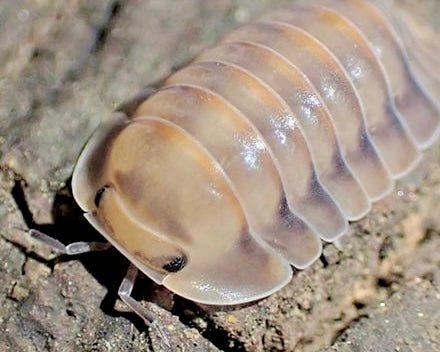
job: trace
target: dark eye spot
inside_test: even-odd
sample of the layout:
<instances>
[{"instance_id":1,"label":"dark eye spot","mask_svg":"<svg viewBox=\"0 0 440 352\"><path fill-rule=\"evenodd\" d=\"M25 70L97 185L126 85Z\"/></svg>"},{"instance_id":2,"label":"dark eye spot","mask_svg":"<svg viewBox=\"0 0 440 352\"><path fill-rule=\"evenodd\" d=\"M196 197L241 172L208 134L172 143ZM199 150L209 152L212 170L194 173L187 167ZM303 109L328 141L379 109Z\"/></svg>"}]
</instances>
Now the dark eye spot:
<instances>
[{"instance_id":1,"label":"dark eye spot","mask_svg":"<svg viewBox=\"0 0 440 352\"><path fill-rule=\"evenodd\" d=\"M100 203L105 190L109 187L106 185L102 187L96 192L96 194L94 200L94 204L95 204L98 208Z\"/></svg>"},{"instance_id":2,"label":"dark eye spot","mask_svg":"<svg viewBox=\"0 0 440 352\"><path fill-rule=\"evenodd\" d=\"M175 257L172 261L167 264L163 266L163 270L164 269L169 272L176 272L181 270L186 264L187 260L185 256L177 256L179 257Z\"/></svg>"}]
</instances>

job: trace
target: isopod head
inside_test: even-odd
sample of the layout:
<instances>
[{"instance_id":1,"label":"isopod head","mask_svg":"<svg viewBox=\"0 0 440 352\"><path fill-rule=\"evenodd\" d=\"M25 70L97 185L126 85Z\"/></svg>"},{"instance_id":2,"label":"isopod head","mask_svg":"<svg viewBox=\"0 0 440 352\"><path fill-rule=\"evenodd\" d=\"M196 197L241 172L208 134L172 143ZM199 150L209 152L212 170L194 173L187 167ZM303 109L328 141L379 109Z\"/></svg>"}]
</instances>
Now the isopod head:
<instances>
[{"instance_id":1,"label":"isopod head","mask_svg":"<svg viewBox=\"0 0 440 352\"><path fill-rule=\"evenodd\" d=\"M141 270L152 279L182 296L202 303L220 305L243 303L264 297L278 290L290 280L292 272L288 263L272 249L251 234L239 202L221 168L204 148L188 134L176 125L156 117L143 117L129 120L123 113L116 115L97 129L81 154L72 178L72 188L74 196L90 223Z\"/></svg>"}]
</instances>

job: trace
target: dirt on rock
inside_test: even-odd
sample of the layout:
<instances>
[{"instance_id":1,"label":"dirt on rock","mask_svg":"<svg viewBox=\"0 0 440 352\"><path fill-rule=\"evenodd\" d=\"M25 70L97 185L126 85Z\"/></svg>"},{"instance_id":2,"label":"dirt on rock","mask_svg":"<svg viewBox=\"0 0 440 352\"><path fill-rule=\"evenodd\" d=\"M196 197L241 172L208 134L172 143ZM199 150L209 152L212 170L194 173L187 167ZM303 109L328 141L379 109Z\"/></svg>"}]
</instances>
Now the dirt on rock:
<instances>
[{"instance_id":1,"label":"dirt on rock","mask_svg":"<svg viewBox=\"0 0 440 352\"><path fill-rule=\"evenodd\" d=\"M35 227L65 242L102 239L83 219L69 189L70 175L81 148L99 122L108 118L114 109L142 89L159 81L217 40L223 33L267 11L292 2L261 0L93 0L18 0L0 2L0 164L0 351L306 351L440 351L440 144L429 150L418 169L399 183L393 193L375 205L367 217L350 225L350 230L337 247L326 244L323 257L311 267L296 273L288 286L266 299L241 307L204 307L179 297L143 277L137 281L134 294L157 318L157 324L148 327L117 298L117 291L129 262L115 250L68 258L56 258L43 246L29 239L25 231ZM436 0L398 2L434 25L440 24L440 5Z\"/></svg>"}]
</instances>

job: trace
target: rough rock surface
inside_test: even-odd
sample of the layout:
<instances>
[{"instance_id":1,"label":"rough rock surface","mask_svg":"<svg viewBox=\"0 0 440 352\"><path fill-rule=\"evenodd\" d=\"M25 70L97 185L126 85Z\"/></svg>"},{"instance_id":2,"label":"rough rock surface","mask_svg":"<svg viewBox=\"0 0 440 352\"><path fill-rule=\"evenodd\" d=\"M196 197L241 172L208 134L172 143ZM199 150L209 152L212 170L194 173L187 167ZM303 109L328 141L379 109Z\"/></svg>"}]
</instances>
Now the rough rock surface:
<instances>
[{"instance_id":1,"label":"rough rock surface","mask_svg":"<svg viewBox=\"0 0 440 352\"><path fill-rule=\"evenodd\" d=\"M322 259L310 268L297 274L287 287L268 298L247 306L230 309L200 307L171 293L143 278L137 282L135 294L156 315L159 328L148 328L118 300L116 292L128 262L115 251L88 254L80 257L55 259L45 248L27 238L25 232L29 227L39 228L65 242L100 238L82 219L68 189L69 178L76 157L93 129L118 105L144 87L153 84L183 64L227 30L289 1L249 0L147 0L17 0L0 2L0 340L0 351L271 351L399 351L439 351L440 331L440 149L438 145L430 150L417 171L399 183L394 193L376 205L367 217L351 226L350 234L343 238L339 249L332 245L326 246ZM440 16L440 6L437 0L399 2L438 26Z\"/></svg>"},{"instance_id":2,"label":"rough rock surface","mask_svg":"<svg viewBox=\"0 0 440 352\"><path fill-rule=\"evenodd\" d=\"M341 335L333 346L325 350L326 352L335 351L343 352L354 351L362 352L387 350L392 351L440 351L439 331L440 317L440 293L429 282L418 279L410 283L409 287L403 287L388 300L379 304L379 307L373 307L365 310L365 316L354 323Z\"/></svg>"}]
</instances>

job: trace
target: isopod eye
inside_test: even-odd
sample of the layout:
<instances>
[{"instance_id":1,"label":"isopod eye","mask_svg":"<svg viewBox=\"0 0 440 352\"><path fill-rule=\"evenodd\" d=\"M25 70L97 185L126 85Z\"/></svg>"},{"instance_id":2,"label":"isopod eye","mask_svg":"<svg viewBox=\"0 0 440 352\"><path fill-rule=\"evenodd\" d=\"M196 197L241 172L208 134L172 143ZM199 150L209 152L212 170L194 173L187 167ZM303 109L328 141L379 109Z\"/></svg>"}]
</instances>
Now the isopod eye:
<instances>
[{"instance_id":1,"label":"isopod eye","mask_svg":"<svg viewBox=\"0 0 440 352\"><path fill-rule=\"evenodd\" d=\"M124 129L128 121L127 115L121 113L116 113L99 127L93 134L81 153L74 170L71 183L73 195L77 203L84 212L92 212L95 208L94 199L96 195L96 190L107 182L108 178L105 178L106 166L105 161L112 148L115 139L119 132Z\"/></svg>"},{"instance_id":2,"label":"isopod eye","mask_svg":"<svg viewBox=\"0 0 440 352\"><path fill-rule=\"evenodd\" d=\"M163 269L171 273L177 272L184 268L187 262L187 260L185 256L180 256L176 257L171 261L167 264L163 266Z\"/></svg>"},{"instance_id":3,"label":"isopod eye","mask_svg":"<svg viewBox=\"0 0 440 352\"><path fill-rule=\"evenodd\" d=\"M98 208L102 199L102 197L105 191L109 186L107 184L99 189L98 190L95 195L94 202L94 203L96 206Z\"/></svg>"}]
</instances>

